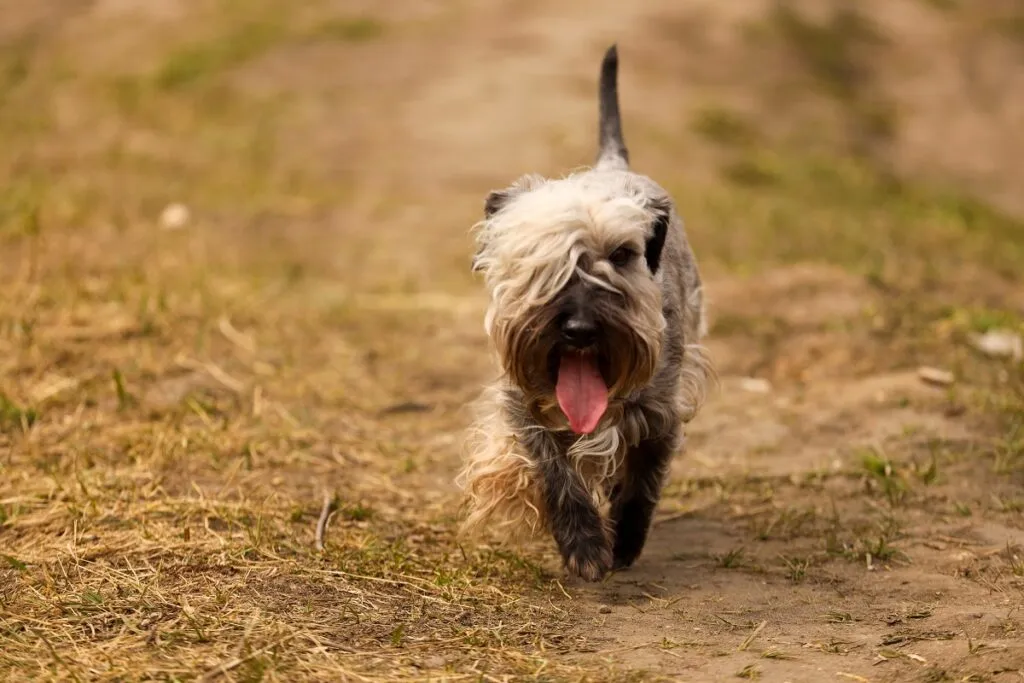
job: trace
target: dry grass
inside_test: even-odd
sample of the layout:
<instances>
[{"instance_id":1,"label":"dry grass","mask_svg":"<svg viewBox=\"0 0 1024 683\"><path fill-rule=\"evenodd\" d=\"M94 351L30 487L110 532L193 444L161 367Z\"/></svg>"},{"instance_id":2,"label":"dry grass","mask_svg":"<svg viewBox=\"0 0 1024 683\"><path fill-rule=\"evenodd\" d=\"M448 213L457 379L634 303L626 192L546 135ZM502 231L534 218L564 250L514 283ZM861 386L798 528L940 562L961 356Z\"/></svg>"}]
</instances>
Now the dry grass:
<instances>
[{"instance_id":1,"label":"dry grass","mask_svg":"<svg viewBox=\"0 0 1024 683\"><path fill-rule=\"evenodd\" d=\"M139 674L170 680L232 672L237 679L350 677L355 680L422 678L448 670L474 680L491 672L570 671L550 659L573 644L565 610L550 603L563 594L552 576L514 554L460 547L453 535L452 515L444 505L407 490L422 453L358 403L375 397L356 393L366 377L335 375L340 391L317 381L318 350L300 344L303 309L278 315L264 306L260 323L242 333L227 317L188 313L195 302L175 300L175 290L155 312L97 291L84 302L67 290L42 286L38 291L29 337L22 306L5 310L9 357L5 418L0 508L3 512L2 625L4 641L1 668L34 678L121 679ZM320 554L313 545L323 486L341 498ZM245 306L204 291L207 310L229 310L242 319ZM274 359L279 353L297 353L298 360ZM332 411L332 418L306 411Z\"/></svg>"},{"instance_id":2,"label":"dry grass","mask_svg":"<svg viewBox=\"0 0 1024 683\"><path fill-rule=\"evenodd\" d=\"M679 197L713 289L715 359L729 383L692 434L692 455L673 473L650 551L639 568L594 588L563 583L551 547L508 549L461 543L455 534L459 498L453 486L468 401L491 371L481 328L482 300L468 273L468 229L492 180L431 147L432 140L479 142L518 120L517 110L479 130L419 114L459 109L458 78L479 78L477 38L504 25L502 55L525 58L519 41L542 40L543 28L509 8L338 8L325 1L297 11L270 0L247 4L243 23L236 2L166 3L128 10L119 2L73 13L58 2L10 11L0 77L0 680L678 680L689 675L797 680L831 669L853 680L941 680L1017 669L1022 554L1010 538L1024 528L1024 366L975 353L968 335L995 327L1023 330L1021 221L951 189L892 174L872 155L844 156L845 144L807 146L772 134L771 122L722 105L706 105L667 134L653 119L634 118L637 154ZM803 59L815 79L857 74L841 97L873 93L847 62L861 53L825 45L843 23L812 24L791 10L756 19L793 44L778 59ZM562 116L591 101L559 86L560 99L527 115L564 128L505 151L509 167L558 138L558 166L577 164L585 135ZM677 163L692 132L708 147L710 180L694 186ZM922 363L951 370L957 382L945 392L921 387L913 373ZM183 227L161 225L161 211L178 201L192 211ZM773 382L768 399L737 387L748 374ZM316 537L325 499L332 505L321 551ZM636 79L631 94L665 93ZM427 190L408 179L431 167ZM594 10L579 6L573 21L591 21ZM507 66L533 73L530 61Z\"/></svg>"}]
</instances>

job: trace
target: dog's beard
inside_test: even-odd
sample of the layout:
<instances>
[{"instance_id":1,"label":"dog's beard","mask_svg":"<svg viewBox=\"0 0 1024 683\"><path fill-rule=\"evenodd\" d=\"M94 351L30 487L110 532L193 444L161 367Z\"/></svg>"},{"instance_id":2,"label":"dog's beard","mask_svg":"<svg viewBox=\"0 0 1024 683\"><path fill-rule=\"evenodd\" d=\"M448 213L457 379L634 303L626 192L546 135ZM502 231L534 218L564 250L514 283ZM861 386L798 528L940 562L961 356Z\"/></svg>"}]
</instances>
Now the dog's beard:
<instances>
[{"instance_id":1,"label":"dog's beard","mask_svg":"<svg viewBox=\"0 0 1024 683\"><path fill-rule=\"evenodd\" d=\"M571 431L582 434L594 432L611 405L647 384L656 371L660 351L661 327L650 323L620 307L606 306L598 314L602 332L594 347L581 352L567 347L561 343L555 320L558 309L554 306L539 306L515 318L496 316L492 334L506 375L522 391L533 417L542 425L557 427L568 421Z\"/></svg>"}]
</instances>

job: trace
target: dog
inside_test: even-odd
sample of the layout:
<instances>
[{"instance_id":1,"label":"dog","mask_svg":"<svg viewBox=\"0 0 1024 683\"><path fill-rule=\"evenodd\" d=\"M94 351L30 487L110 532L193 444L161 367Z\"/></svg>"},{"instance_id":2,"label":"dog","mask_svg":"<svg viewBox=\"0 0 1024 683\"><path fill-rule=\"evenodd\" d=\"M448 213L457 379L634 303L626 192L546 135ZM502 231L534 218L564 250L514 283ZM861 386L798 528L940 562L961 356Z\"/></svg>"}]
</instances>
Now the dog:
<instances>
[{"instance_id":1,"label":"dog","mask_svg":"<svg viewBox=\"0 0 1024 683\"><path fill-rule=\"evenodd\" d=\"M603 56L599 77L599 150L594 167L553 180L531 173L486 196L483 219L476 224L472 271L482 275L490 300L483 323L502 373L480 396L463 467L455 480L467 495L463 534L486 529L513 541L546 532L555 540L567 574L589 581L600 581L611 571L631 567L644 548L671 459L684 443L683 427L698 414L714 371L701 342L707 331L702 280L681 219L669 194L652 179L632 171L620 121L617 45L613 44Z\"/></svg>"}]
</instances>

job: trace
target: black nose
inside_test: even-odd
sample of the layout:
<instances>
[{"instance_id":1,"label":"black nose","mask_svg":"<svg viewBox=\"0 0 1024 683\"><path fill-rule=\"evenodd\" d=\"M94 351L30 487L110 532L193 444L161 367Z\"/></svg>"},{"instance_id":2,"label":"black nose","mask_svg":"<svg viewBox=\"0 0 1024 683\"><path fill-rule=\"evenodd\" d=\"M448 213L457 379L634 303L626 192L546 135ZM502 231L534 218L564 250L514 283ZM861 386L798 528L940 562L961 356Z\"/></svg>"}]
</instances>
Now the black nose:
<instances>
[{"instance_id":1,"label":"black nose","mask_svg":"<svg viewBox=\"0 0 1024 683\"><path fill-rule=\"evenodd\" d=\"M596 324L591 318L581 315L575 315L567 318L561 325L561 332L563 340L571 346L582 349L591 346L597 341L598 333L598 329Z\"/></svg>"}]
</instances>

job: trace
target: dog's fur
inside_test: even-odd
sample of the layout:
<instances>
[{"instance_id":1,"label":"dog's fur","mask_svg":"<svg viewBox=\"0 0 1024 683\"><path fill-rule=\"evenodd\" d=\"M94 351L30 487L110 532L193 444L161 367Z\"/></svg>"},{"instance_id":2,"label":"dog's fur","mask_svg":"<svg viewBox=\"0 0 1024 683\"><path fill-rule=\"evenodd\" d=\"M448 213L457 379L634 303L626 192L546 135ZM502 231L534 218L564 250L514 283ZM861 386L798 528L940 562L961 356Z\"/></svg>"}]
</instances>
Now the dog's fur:
<instances>
[{"instance_id":1,"label":"dog's fur","mask_svg":"<svg viewBox=\"0 0 1024 683\"><path fill-rule=\"evenodd\" d=\"M631 171L621 129L617 88L618 55L614 44L604 56L599 81L599 153L594 168L557 180L528 175L486 198L484 219L475 227L477 240L474 270L482 273L491 299L484 323L503 371L501 378L485 391L459 484L468 492L469 512L464 531L485 527L513 538L546 530L554 537L568 572L589 580L600 580L610 569L629 567L642 551L671 457L683 444L682 428L700 409L713 370L700 342L706 331L702 281L681 220L668 193L649 178ZM568 312L590 315L601 327L596 346L599 368L609 390L609 406L594 431L580 436L572 431L554 395L561 325Z\"/></svg>"}]
</instances>

